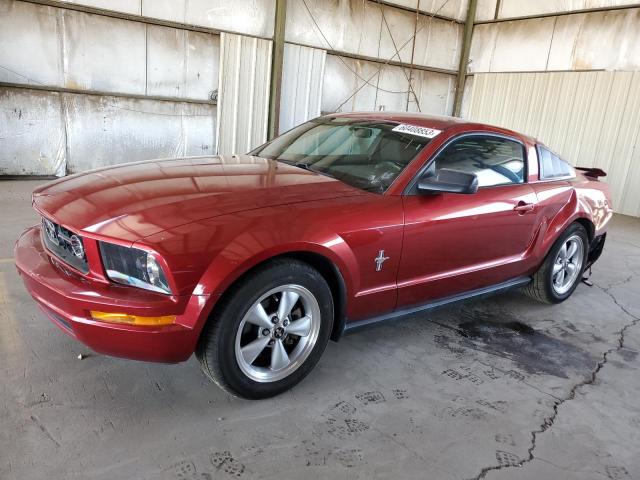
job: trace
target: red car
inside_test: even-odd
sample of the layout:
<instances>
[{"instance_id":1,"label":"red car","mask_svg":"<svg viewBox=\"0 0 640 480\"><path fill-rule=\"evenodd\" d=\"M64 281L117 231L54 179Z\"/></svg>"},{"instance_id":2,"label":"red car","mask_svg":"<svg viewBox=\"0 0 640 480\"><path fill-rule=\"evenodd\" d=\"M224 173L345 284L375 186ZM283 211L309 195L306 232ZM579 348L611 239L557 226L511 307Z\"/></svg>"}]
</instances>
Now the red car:
<instances>
[{"instance_id":1,"label":"red car","mask_svg":"<svg viewBox=\"0 0 640 480\"><path fill-rule=\"evenodd\" d=\"M607 187L597 179L605 173L596 169L574 169L543 145L526 136L499 128L446 117L383 113L358 113L325 116L305 123L245 155L159 160L114 166L62 178L34 191L33 204L43 221L22 234L15 247L15 262L26 286L43 311L61 329L99 353L154 362L184 362L195 352L206 374L225 389L245 397L264 398L287 390L307 375L319 359L329 339L338 340L345 331L473 297L517 287L541 301L557 303L569 297L602 250L612 211Z\"/></svg>"}]
</instances>

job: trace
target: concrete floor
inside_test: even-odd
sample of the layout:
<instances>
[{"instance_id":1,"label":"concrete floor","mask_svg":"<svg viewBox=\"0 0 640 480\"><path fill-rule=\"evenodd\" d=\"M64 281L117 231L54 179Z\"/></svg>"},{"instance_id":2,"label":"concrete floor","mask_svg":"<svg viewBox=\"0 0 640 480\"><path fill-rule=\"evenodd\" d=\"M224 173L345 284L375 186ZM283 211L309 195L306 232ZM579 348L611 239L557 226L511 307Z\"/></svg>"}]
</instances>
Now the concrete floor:
<instances>
[{"instance_id":1,"label":"concrete floor","mask_svg":"<svg viewBox=\"0 0 640 480\"><path fill-rule=\"evenodd\" d=\"M195 359L173 366L126 361L92 354L44 319L22 286L11 261L12 245L22 228L38 220L30 208L29 195L38 182L0 181L0 479L165 479L282 478L559 479L640 479L640 289L640 220L616 216L603 256L593 271L594 288L581 284L571 299L559 306L540 305L516 292L346 336L339 344L331 343L315 371L296 389L269 401L248 401L231 398L206 381ZM77 360L78 353L90 354L83 360Z\"/></svg>"}]
</instances>

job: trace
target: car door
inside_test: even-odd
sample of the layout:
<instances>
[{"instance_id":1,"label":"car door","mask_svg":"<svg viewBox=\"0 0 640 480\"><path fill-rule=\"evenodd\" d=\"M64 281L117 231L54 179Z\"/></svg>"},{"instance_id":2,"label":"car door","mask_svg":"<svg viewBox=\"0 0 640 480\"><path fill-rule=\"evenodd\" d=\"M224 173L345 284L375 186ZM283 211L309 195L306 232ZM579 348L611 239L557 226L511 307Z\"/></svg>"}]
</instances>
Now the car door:
<instances>
[{"instance_id":1,"label":"car door","mask_svg":"<svg viewBox=\"0 0 640 480\"><path fill-rule=\"evenodd\" d=\"M405 225L402 256L398 273L398 308L423 303L499 283L524 274L527 268L525 259L528 249L534 244L537 222L537 198L532 188L527 184L526 149L522 142L514 138L491 134L466 134L454 138L440 149L408 187L403 198ZM443 168L473 173L478 177L478 191L473 194L439 193L420 193L417 188L418 179L425 175L434 175Z\"/></svg>"}]
</instances>

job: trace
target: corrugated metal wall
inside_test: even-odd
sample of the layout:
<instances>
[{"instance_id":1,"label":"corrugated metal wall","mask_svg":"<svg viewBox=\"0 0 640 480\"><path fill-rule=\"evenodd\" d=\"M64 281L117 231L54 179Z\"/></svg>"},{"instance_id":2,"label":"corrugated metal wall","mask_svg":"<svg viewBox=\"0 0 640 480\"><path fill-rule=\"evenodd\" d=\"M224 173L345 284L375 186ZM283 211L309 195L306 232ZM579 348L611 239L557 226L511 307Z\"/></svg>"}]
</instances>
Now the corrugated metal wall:
<instances>
[{"instance_id":1,"label":"corrugated metal wall","mask_svg":"<svg viewBox=\"0 0 640 480\"><path fill-rule=\"evenodd\" d=\"M579 70L640 70L640 7L630 9L582 13L560 16L518 20L475 25L470 55L469 72L497 72ZM526 13L526 6L538 2L518 2Z\"/></svg>"},{"instance_id":2,"label":"corrugated metal wall","mask_svg":"<svg viewBox=\"0 0 640 480\"><path fill-rule=\"evenodd\" d=\"M151 95L194 100L208 100L212 91L217 88L219 39L217 35L165 27L29 3L0 0L0 81L34 85L136 95Z\"/></svg>"},{"instance_id":3,"label":"corrugated metal wall","mask_svg":"<svg viewBox=\"0 0 640 480\"><path fill-rule=\"evenodd\" d=\"M420 111L424 113L451 114L462 38L462 23L397 8L374 1L358 0L317 0L293 1L288 2L286 41L328 50L322 94L322 112L370 110L403 111ZM426 0L419 2L421 11L449 15L455 18L463 18L466 12L467 0ZM414 9L419 4L416 0L399 0L391 3ZM349 55L362 56L366 58L354 58ZM417 66L411 73L411 64Z\"/></svg>"},{"instance_id":4,"label":"corrugated metal wall","mask_svg":"<svg viewBox=\"0 0 640 480\"><path fill-rule=\"evenodd\" d=\"M231 34L221 33L221 63L219 85L217 126L218 154L242 154L265 142L267 138L267 128L270 82L272 41Z\"/></svg>"},{"instance_id":5,"label":"corrugated metal wall","mask_svg":"<svg viewBox=\"0 0 640 480\"><path fill-rule=\"evenodd\" d=\"M0 0L0 82L4 83L0 88L0 175L62 175L100 166L152 158L210 154L215 150L215 126L216 107L209 97L218 87L219 35L167 27L26 2ZM134 2L122 0L118 2L101 2L115 9L128 9Z\"/></svg>"},{"instance_id":6,"label":"corrugated metal wall","mask_svg":"<svg viewBox=\"0 0 640 480\"><path fill-rule=\"evenodd\" d=\"M193 154L246 152L266 139L272 39L275 22L275 0L63 0L47 7L38 0L0 0L0 174L63 174L97 166L147 158ZM362 110L404 110L451 115L467 0L305 0L288 0L285 36L286 41L280 119L280 132L322 112ZM640 7L621 10L590 12L476 25L470 57L469 73L599 69L640 69ZM628 4L627 0L543 0L536 2L479 0L478 21ZM462 101L469 112L474 82L471 76ZM219 109L210 99L218 88ZM226 38L221 50L219 31Z\"/></svg>"},{"instance_id":7,"label":"corrugated metal wall","mask_svg":"<svg viewBox=\"0 0 640 480\"><path fill-rule=\"evenodd\" d=\"M0 175L64 175L102 166L147 159L212 154L215 144L215 106L212 105L54 92L16 88L1 88L0 93Z\"/></svg>"},{"instance_id":8,"label":"corrugated metal wall","mask_svg":"<svg viewBox=\"0 0 640 480\"><path fill-rule=\"evenodd\" d=\"M640 217L640 72L563 72L559 73L487 73L474 76L464 117L473 120L493 124L526 133L539 139L573 164L586 167L597 166L608 172L606 180L610 185L616 212Z\"/></svg>"},{"instance_id":9,"label":"corrugated metal wall","mask_svg":"<svg viewBox=\"0 0 640 480\"><path fill-rule=\"evenodd\" d=\"M49 2L37 0L0 0L0 175L62 175L94 167L151 158L198 154L245 152L266 139L271 39L274 33L276 0L64 0ZM462 31L468 0L306 0L309 11L300 0L288 0L285 39L287 43L283 76L280 132L323 112L376 109L450 114ZM225 34L225 48L221 53L220 36ZM418 66L411 73L409 63Z\"/></svg>"},{"instance_id":10,"label":"corrugated metal wall","mask_svg":"<svg viewBox=\"0 0 640 480\"><path fill-rule=\"evenodd\" d=\"M331 55L327 55L322 101L322 112L347 111L373 111L381 109L387 111L419 111L414 97L418 98L421 113L448 115L452 113L453 99L455 91L455 76L446 74L415 69L411 75L409 68ZM409 88L409 79L410 75L412 79L413 93Z\"/></svg>"},{"instance_id":11,"label":"corrugated metal wall","mask_svg":"<svg viewBox=\"0 0 640 480\"><path fill-rule=\"evenodd\" d=\"M269 37L273 34L275 9L275 0L106 0L58 0L67 3L82 5L120 12L127 14L177 22L186 24L262 37Z\"/></svg>"},{"instance_id":12,"label":"corrugated metal wall","mask_svg":"<svg viewBox=\"0 0 640 480\"><path fill-rule=\"evenodd\" d=\"M416 13L392 7L374 1L360 0L306 0L310 13L301 0L289 0L288 5L286 29L286 41L346 53L384 59L394 59L409 64L413 62L418 65L455 71L458 67L462 36L462 24L420 14L418 18L416 43L414 51L412 39L416 26ZM440 6L447 0L438 0ZM399 58L395 55L398 48Z\"/></svg>"},{"instance_id":13,"label":"corrugated metal wall","mask_svg":"<svg viewBox=\"0 0 640 480\"><path fill-rule=\"evenodd\" d=\"M285 44L284 53L279 131L284 132L305 121L320 115L326 56L325 50L289 44Z\"/></svg>"}]
</instances>

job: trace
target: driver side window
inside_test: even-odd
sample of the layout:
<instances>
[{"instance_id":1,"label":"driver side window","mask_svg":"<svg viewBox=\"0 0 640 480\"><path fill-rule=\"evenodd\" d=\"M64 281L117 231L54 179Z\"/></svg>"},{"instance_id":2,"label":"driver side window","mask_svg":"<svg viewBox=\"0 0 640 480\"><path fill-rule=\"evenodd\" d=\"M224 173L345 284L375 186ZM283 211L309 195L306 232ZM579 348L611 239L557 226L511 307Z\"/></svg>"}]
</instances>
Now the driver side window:
<instances>
[{"instance_id":1,"label":"driver side window","mask_svg":"<svg viewBox=\"0 0 640 480\"><path fill-rule=\"evenodd\" d=\"M466 136L448 145L435 159L433 163L429 168L430 173L437 174L438 170L444 168L476 174L479 187L524 183L525 171L524 146L519 142L500 137L476 135Z\"/></svg>"}]
</instances>

